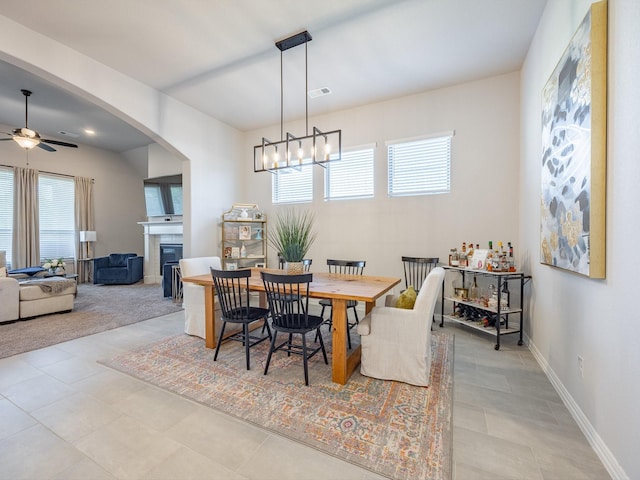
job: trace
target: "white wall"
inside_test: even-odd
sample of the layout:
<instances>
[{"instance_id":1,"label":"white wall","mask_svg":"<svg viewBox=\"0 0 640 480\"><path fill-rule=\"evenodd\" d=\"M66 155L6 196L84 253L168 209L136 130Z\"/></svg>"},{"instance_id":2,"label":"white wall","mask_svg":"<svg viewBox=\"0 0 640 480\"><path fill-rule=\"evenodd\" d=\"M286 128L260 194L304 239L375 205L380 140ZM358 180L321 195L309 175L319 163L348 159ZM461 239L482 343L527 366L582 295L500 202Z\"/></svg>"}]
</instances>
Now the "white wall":
<instances>
[{"instance_id":1,"label":"white wall","mask_svg":"<svg viewBox=\"0 0 640 480\"><path fill-rule=\"evenodd\" d=\"M402 276L401 255L436 256L446 262L450 247L460 247L462 242L475 242L486 248L488 240L514 242L517 255L518 186L514 179L519 177L519 73L513 73L496 77L338 112L309 120L310 126L316 125L322 130L343 129L343 148L375 143L375 199L327 202L323 200L324 169L314 166L314 198L313 203L297 207L312 209L316 216L319 235L308 256L314 259L313 271L326 271L326 258L363 259L367 261L366 273L391 276ZM451 130L455 130L452 146L451 190L450 194L392 198L387 195L387 166L386 141ZM271 204L271 173L248 173L245 179L244 196L236 201L256 203L270 215L278 210ZM245 136L244 152L251 154L253 145L260 143L262 137L278 138L280 129L278 124L270 129L248 132ZM304 132L304 123L284 128L296 135ZM271 252L269 264L275 266L276 258ZM252 171L250 156L247 168Z\"/></svg>"},{"instance_id":2,"label":"white wall","mask_svg":"<svg viewBox=\"0 0 640 480\"><path fill-rule=\"evenodd\" d=\"M149 178L180 174L182 173L182 168L181 161L157 144L152 144L148 146L148 176Z\"/></svg>"},{"instance_id":3,"label":"white wall","mask_svg":"<svg viewBox=\"0 0 640 480\"><path fill-rule=\"evenodd\" d=\"M0 46L0 59L17 65L24 69L101 106L114 115L147 134L175 157L186 163L183 167L184 177L184 236L185 256L199 256L212 255L218 253L219 221L222 214L235 199L242 169L238 159L243 157L240 132L223 123L67 47L0 15L0 30L3 34L3 42Z\"/></svg>"},{"instance_id":4,"label":"white wall","mask_svg":"<svg viewBox=\"0 0 640 480\"><path fill-rule=\"evenodd\" d=\"M634 245L640 234L640 217L636 211L640 202L640 163L637 158L640 147L640 127L637 111L640 100L640 3L635 0L609 0L607 199L607 267L605 280L593 280L541 265L539 252L541 121L541 90L591 3L587 0L549 0L522 72L522 167L520 181L520 242L533 278L531 320L528 330L532 351L536 354L614 478L640 478L640 458L637 453L640 442L640 336L638 332L639 316L634 301L638 294ZM584 359L584 378L580 377L577 358L580 354Z\"/></svg>"},{"instance_id":5,"label":"white wall","mask_svg":"<svg viewBox=\"0 0 640 480\"><path fill-rule=\"evenodd\" d=\"M120 154L80 144L78 149L59 147L56 152L49 152L36 148L29 152L29 167L35 169L53 173L90 178L94 178L95 224L98 240L94 246L94 255L99 256L114 252L135 252L141 255L144 253L143 230L136 222L146 220L143 186L143 176L127 161ZM4 165L26 167L26 153L13 142L0 142L0 163ZM1 131L11 131L12 127L0 125Z\"/></svg>"}]
</instances>

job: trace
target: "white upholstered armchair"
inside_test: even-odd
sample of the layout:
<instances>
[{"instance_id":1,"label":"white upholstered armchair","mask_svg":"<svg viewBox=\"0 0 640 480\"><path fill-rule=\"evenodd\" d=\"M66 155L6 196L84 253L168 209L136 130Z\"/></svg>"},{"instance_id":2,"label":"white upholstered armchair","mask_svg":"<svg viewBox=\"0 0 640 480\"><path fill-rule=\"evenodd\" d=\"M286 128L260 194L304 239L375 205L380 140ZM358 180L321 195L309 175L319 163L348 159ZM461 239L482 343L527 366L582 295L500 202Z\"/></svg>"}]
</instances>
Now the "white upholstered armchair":
<instances>
[{"instance_id":1,"label":"white upholstered armchair","mask_svg":"<svg viewBox=\"0 0 640 480\"><path fill-rule=\"evenodd\" d=\"M444 277L444 269L437 267L432 270L425 280L418 295L413 309L396 308L392 306L376 307L359 323L357 330L361 337L362 354L361 359L361 374L379 379L394 380L425 387L429 384L431 361L431 327L434 308L439 296Z\"/></svg>"},{"instance_id":2,"label":"white upholstered armchair","mask_svg":"<svg viewBox=\"0 0 640 480\"><path fill-rule=\"evenodd\" d=\"M185 333L203 338L205 338L205 296L204 287L193 283L184 282L183 287L183 307L185 311ZM179 261L182 277L196 276L203 274L210 275L210 268L221 270L221 261L219 257L198 257L194 258L182 259ZM215 326L219 330L221 322Z\"/></svg>"}]
</instances>

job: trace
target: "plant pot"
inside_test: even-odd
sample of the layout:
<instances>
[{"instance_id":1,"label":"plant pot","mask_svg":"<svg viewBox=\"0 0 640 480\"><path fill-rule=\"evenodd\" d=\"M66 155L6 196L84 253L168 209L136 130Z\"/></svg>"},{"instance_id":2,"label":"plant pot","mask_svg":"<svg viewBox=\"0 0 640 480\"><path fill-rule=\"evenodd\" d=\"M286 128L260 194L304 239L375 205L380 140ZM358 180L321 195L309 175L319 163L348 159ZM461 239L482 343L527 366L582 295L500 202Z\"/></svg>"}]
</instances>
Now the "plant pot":
<instances>
[{"instance_id":1,"label":"plant pot","mask_svg":"<svg viewBox=\"0 0 640 480\"><path fill-rule=\"evenodd\" d=\"M304 273L304 266L303 262L285 262L284 265L284 269L285 273L294 275L296 274L300 274Z\"/></svg>"}]
</instances>

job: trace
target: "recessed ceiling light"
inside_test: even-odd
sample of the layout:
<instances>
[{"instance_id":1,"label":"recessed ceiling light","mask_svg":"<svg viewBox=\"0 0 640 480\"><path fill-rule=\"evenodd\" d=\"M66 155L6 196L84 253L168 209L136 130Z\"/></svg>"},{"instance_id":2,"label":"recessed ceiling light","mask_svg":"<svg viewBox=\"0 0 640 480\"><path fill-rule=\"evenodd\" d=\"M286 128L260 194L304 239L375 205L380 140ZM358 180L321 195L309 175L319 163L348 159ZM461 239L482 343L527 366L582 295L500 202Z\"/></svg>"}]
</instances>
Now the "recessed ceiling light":
<instances>
[{"instance_id":1,"label":"recessed ceiling light","mask_svg":"<svg viewBox=\"0 0 640 480\"><path fill-rule=\"evenodd\" d=\"M92 129L84 129L84 132L88 135L95 135L96 132Z\"/></svg>"},{"instance_id":2,"label":"recessed ceiling light","mask_svg":"<svg viewBox=\"0 0 640 480\"><path fill-rule=\"evenodd\" d=\"M65 131L59 131L58 133L61 135L74 138L79 138L79 135L77 134Z\"/></svg>"},{"instance_id":3,"label":"recessed ceiling light","mask_svg":"<svg viewBox=\"0 0 640 480\"><path fill-rule=\"evenodd\" d=\"M308 96L311 98L315 98L333 93L331 91L328 87L322 87L308 92Z\"/></svg>"}]
</instances>

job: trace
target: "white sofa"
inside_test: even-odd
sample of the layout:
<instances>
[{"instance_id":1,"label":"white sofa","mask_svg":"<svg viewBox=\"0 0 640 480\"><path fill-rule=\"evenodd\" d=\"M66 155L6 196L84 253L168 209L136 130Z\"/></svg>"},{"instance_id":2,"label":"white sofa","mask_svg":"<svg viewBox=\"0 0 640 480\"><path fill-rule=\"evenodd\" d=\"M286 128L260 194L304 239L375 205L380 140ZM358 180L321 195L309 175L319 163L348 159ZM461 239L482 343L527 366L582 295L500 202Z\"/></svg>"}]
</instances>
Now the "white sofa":
<instances>
[{"instance_id":1,"label":"white sofa","mask_svg":"<svg viewBox=\"0 0 640 480\"><path fill-rule=\"evenodd\" d=\"M361 375L386 380L394 380L420 386L428 386L431 366L431 328L434 308L438 298L444 277L444 270L440 267L436 267L427 276L416 299L414 309L403 309L390 306L377 306L359 323L357 330L361 337Z\"/></svg>"},{"instance_id":2,"label":"white sofa","mask_svg":"<svg viewBox=\"0 0 640 480\"><path fill-rule=\"evenodd\" d=\"M72 280L68 280L63 277L51 277L44 279L39 279L20 284L16 278L8 277L0 277L0 322L24 319L47 314L73 310L74 300L77 289L76 282ZM40 287L36 282L43 282L44 288ZM55 285L56 281L60 285Z\"/></svg>"}]
</instances>

